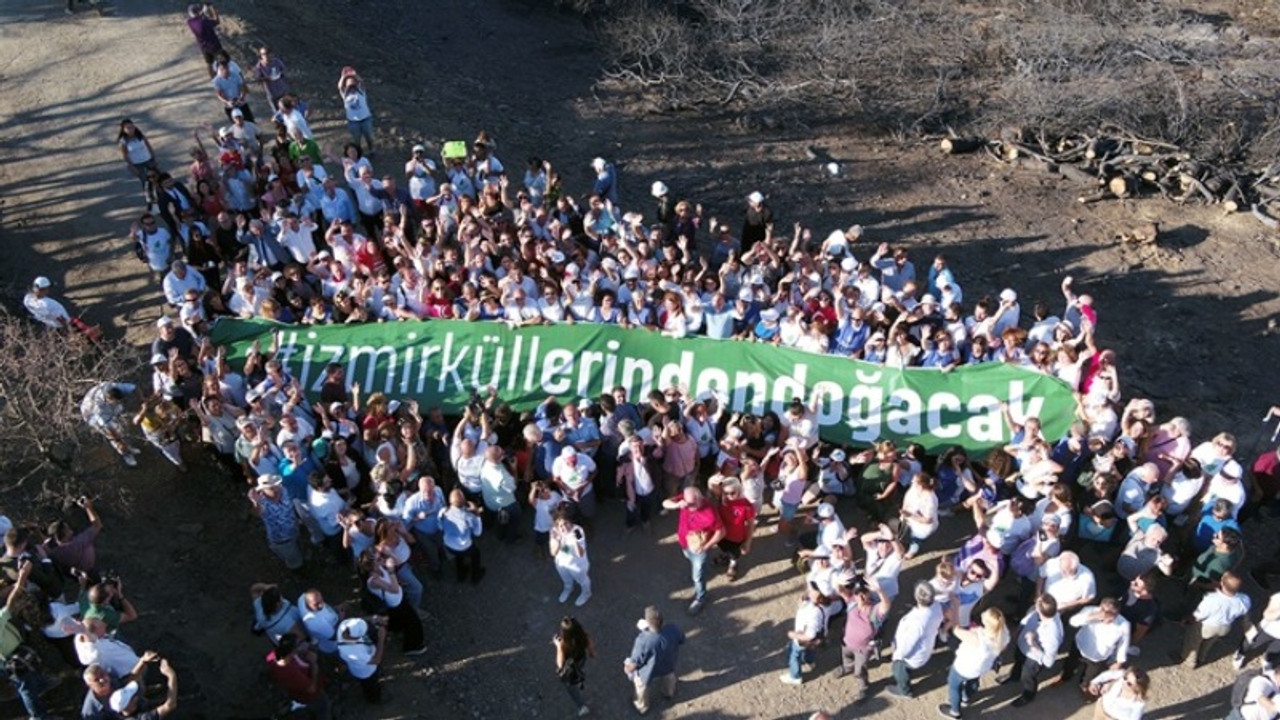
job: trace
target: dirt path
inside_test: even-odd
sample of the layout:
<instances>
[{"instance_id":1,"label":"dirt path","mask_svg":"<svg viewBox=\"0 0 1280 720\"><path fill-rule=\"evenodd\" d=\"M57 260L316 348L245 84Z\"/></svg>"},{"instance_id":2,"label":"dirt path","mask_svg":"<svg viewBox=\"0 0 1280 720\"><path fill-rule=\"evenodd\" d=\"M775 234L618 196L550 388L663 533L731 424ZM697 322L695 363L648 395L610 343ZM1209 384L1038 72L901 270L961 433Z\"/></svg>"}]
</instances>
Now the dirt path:
<instances>
[{"instance_id":1,"label":"dirt path","mask_svg":"<svg viewBox=\"0 0 1280 720\"><path fill-rule=\"evenodd\" d=\"M590 93L596 60L582 24L516 3L449 0L404 9L400 16L367 2L301 5L270 0L227 5L225 31L242 51L249 39L269 39L316 107L316 126L327 148L343 140L331 84L339 66L352 61L365 74L383 135L414 139L471 138L482 127L499 139L499 154L513 171L533 152L555 159L574 190L589 183L588 159L598 154L623 162L624 198L647 207L647 185L657 178L735 222L746 191L767 188L784 228L800 217L819 234L859 221L871 240L905 243L920 261L945 250L969 293L997 292L1005 284L1058 305L1057 284L1069 272L1098 299L1105 341L1120 348L1126 394L1153 397L1164 412L1188 414L1204 434L1231 427L1249 449L1263 401L1280 398L1268 361L1278 349L1269 324L1277 311L1277 244L1250 219L1152 201L1075 205L1073 191L1052 178L1003 169L979 157L944 161L928 150L848 138L841 128L806 128L784 120L780 129L741 132L729 117L635 120L624 100ZM177 4L124 0L107 18L85 11L68 18L59 3L0 0L0 81L5 86L0 169L4 245L0 279L21 285L44 273L91 317L136 342L147 339L161 299L123 236L142 199L112 143L120 117L130 116L148 133L166 168L184 169L191 128L221 119ZM687 569L671 541L622 536L619 507L609 505L591 549L597 598L578 614L596 637L601 655L589 668L589 700L601 718L627 718L626 683L619 669L643 605L659 602L690 635L678 704L660 716L692 718L802 717L822 705L849 717L929 717L944 693L946 662L936 660L923 680L924 699L901 704L879 693L863 707L847 709L849 686L830 676L834 652L822 656L822 677L798 690L777 683L798 586L777 539L766 536L742 581L713 580L713 605L697 620L686 619ZM105 457L90 458L106 482L123 482L132 492L131 510L109 509L103 562L123 572L145 617L128 639L173 655L183 673L183 717L261 717L275 705L255 666L263 641L248 634L248 583L281 577L235 488L206 468L181 478L153 454L138 471L122 472ZM483 593L446 582L428 588L430 654L420 663L394 662L388 675L393 701L377 713L349 700L343 717L498 718L568 716L571 706L552 675L550 637L563 610L553 601L558 585L551 568L532 559L527 542L513 553L485 544L491 568ZM1222 717L1231 667L1224 659L1194 674L1161 666L1178 633L1166 628L1151 639L1139 665L1157 669L1150 718ZM1034 720L1089 717L1070 689L1054 688L1020 715ZM1158 248L1127 248L1113 239L1117 232L1156 218L1167 233ZM350 596L350 581L339 573L288 581L290 595L314 583L336 599ZM1008 688L985 692L977 710L990 717L1010 717ZM841 162L843 174L832 179L805 150L815 145ZM375 163L391 168L403 148L387 144ZM904 578L914 580L935 555L925 555ZM956 520L944 527L948 542L963 532ZM872 672L882 690L887 667Z\"/></svg>"}]
</instances>

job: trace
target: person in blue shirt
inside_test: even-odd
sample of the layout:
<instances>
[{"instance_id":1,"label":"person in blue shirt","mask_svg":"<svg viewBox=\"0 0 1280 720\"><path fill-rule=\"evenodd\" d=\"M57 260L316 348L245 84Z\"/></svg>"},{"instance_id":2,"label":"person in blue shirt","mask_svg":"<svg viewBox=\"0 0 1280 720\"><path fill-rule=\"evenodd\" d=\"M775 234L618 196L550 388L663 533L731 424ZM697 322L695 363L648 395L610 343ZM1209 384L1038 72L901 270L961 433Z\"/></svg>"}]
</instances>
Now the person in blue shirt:
<instances>
[{"instance_id":1,"label":"person in blue shirt","mask_svg":"<svg viewBox=\"0 0 1280 720\"><path fill-rule=\"evenodd\" d=\"M597 157L592 162L592 167L598 175L593 188L593 194L617 207L619 202L617 172L614 164L606 162L603 158Z\"/></svg>"},{"instance_id":2,"label":"person in blue shirt","mask_svg":"<svg viewBox=\"0 0 1280 720\"><path fill-rule=\"evenodd\" d=\"M470 579L473 584L478 584L486 572L481 563L480 552L474 541L483 533L480 507L467 501L461 488L456 488L449 494L449 506L442 509L438 514L446 553L454 560L457 578L460 583Z\"/></svg>"},{"instance_id":3,"label":"person in blue shirt","mask_svg":"<svg viewBox=\"0 0 1280 720\"><path fill-rule=\"evenodd\" d=\"M1196 552L1200 554L1212 546L1215 535L1220 531L1227 528L1240 532L1240 526L1233 517L1233 510L1232 503L1228 500L1219 498L1205 508L1195 529L1193 544Z\"/></svg>"},{"instance_id":4,"label":"person in blue shirt","mask_svg":"<svg viewBox=\"0 0 1280 720\"><path fill-rule=\"evenodd\" d=\"M435 479L427 474L418 478L418 491L410 496L403 505L401 518L416 540L427 561L428 571L437 579L441 576L444 554L441 539L440 513L446 506L444 493L436 484Z\"/></svg>"},{"instance_id":5,"label":"person in blue shirt","mask_svg":"<svg viewBox=\"0 0 1280 720\"><path fill-rule=\"evenodd\" d=\"M636 689L633 705L639 713L644 714L649 710L654 686L660 687L664 697L670 699L674 696L677 679L677 668L680 646L685 642L685 636L678 626L664 622L663 616L655 606L645 608L645 617L638 625L639 633L634 642L632 650L624 662L624 669Z\"/></svg>"}]
</instances>

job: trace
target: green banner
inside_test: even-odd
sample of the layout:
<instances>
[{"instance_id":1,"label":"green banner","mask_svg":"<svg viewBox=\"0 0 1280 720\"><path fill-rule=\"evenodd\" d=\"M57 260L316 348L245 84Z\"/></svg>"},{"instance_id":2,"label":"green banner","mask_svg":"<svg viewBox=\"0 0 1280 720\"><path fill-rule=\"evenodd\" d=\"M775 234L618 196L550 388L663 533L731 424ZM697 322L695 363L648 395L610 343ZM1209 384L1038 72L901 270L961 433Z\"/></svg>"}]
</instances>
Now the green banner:
<instances>
[{"instance_id":1,"label":"green banner","mask_svg":"<svg viewBox=\"0 0 1280 720\"><path fill-rule=\"evenodd\" d=\"M317 397L328 362L345 366L348 382L359 382L365 392L381 391L395 398L415 398L425 406L441 404L447 413L460 411L475 388L496 387L501 398L518 410L530 410L551 395L565 401L597 396L618 385L626 387L633 402L642 402L650 390L680 383L696 394L712 389L724 394L733 410L781 413L793 397L823 397L819 412L822 439L835 443L867 444L878 439L920 443L932 452L957 443L976 453L1007 441L1009 435L998 405L1006 401L1014 418L1040 417L1047 438L1063 436L1070 425L1075 405L1071 389L1058 379L1018 367L995 363L961 367L950 373L920 368L898 370L853 360L754 343L693 338L674 340L652 332L595 324L558 325L513 329L502 323L447 320L335 326L295 326L223 318L212 329L213 342L229 346L228 358L238 366L255 340L269 348L272 334L279 334L278 357L312 397Z\"/></svg>"}]
</instances>

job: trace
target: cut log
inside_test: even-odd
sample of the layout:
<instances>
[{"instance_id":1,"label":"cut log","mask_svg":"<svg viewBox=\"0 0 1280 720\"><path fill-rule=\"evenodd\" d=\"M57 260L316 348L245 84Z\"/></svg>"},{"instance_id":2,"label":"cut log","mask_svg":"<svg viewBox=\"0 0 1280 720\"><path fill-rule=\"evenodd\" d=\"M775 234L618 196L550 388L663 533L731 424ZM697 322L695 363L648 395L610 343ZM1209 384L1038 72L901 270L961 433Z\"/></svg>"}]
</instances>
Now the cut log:
<instances>
[{"instance_id":1,"label":"cut log","mask_svg":"<svg viewBox=\"0 0 1280 720\"><path fill-rule=\"evenodd\" d=\"M952 138L948 137L941 140L940 145L941 150L947 155L966 154L977 150L985 145L985 140L974 138Z\"/></svg>"},{"instance_id":2,"label":"cut log","mask_svg":"<svg viewBox=\"0 0 1280 720\"><path fill-rule=\"evenodd\" d=\"M1224 196L1222 206L1226 213L1235 213L1245 205L1243 193L1238 182L1232 184Z\"/></svg>"},{"instance_id":3,"label":"cut log","mask_svg":"<svg viewBox=\"0 0 1280 720\"><path fill-rule=\"evenodd\" d=\"M1107 187L1111 194L1118 198L1125 198L1130 196L1136 192L1137 188L1137 184L1132 177L1125 175L1118 175L1107 180Z\"/></svg>"},{"instance_id":4,"label":"cut log","mask_svg":"<svg viewBox=\"0 0 1280 720\"><path fill-rule=\"evenodd\" d=\"M1077 199L1080 204L1087 204L1111 198L1112 196L1109 191L1100 189L1096 192L1080 196Z\"/></svg>"}]
</instances>

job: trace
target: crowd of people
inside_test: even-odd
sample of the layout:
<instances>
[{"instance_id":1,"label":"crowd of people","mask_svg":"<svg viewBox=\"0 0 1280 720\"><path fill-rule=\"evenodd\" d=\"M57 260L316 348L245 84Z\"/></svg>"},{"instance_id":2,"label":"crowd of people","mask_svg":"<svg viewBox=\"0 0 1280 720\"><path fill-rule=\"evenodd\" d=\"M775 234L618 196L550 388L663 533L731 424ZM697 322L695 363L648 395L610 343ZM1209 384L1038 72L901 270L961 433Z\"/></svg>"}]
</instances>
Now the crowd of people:
<instances>
[{"instance_id":1,"label":"crowd of people","mask_svg":"<svg viewBox=\"0 0 1280 720\"><path fill-rule=\"evenodd\" d=\"M380 176L373 170L374 117L359 73L343 67L337 87L351 140L333 158L321 150L284 63L264 46L247 73L222 48L213 7L193 4L188 17L227 124L195 142L185 178L163 171L142 127L122 120L118 148L148 205L129 233L167 305L151 346L151 383L102 382L85 395L80 411L129 466L138 463L137 433L179 469L198 456L216 459L246 491L271 551L289 572L315 564L349 568L361 578L358 602L332 604L314 587L289 598L277 583L250 588L256 630L271 644L267 670L298 711L322 719L332 715L328 669L341 665L371 704L383 699L379 671L394 635L405 657L424 653L423 600L448 571L457 582L482 583L486 556L529 541L550 559L564 586L558 602L582 607L593 598L589 550L599 513L618 511L629 534L674 532L692 577L691 618L714 603L708 581L721 570L730 590L765 541L794 556L798 600L780 683L800 687L830 660L856 704L871 694L870 668L886 661L890 695L910 699L926 665L948 661L946 717L965 715L988 674L1019 689L1012 706L1031 704L1050 677L1074 684L1099 719L1139 720L1153 690L1148 670L1160 661L1142 651L1151 632L1181 633L1172 661L1198 667L1229 637L1241 679L1232 717L1253 720L1280 716L1280 592L1253 614L1249 581L1267 593L1280 562L1246 565L1242 522L1274 509L1280 482L1276 449L1246 458L1229 432L1195 433L1189 421L1122 393L1115 352L1099 346L1100 313L1067 277L1060 312L1038 300L1026 314L1013 288L986 296L940 253L918 271L907 249L865 240L858 226L817 238L801 224L781 238L765 195L751 192L736 223L722 222L655 181L649 205L623 210L618 168L597 157L585 202L573 199L548 160L530 156L521 172L507 172L488 133L432 156L423 144ZM328 366L318 398L307 394L270 347L255 345L239 368L207 336L218 315L306 324L427 321L448 318L523 325L608 323L643 332L767 343L885 365L950 371L962 365L1000 361L1059 378L1076 390L1077 408L1065 436L1046 436L1040 418L1005 414L1010 442L976 458L958 446L936 457L886 439L865 448L820 440L815 398L796 398L781 412L737 413L714 393L694 395L678 383L635 399L621 386L595 397L554 397L519 413L492 387L476 393L458 415L359 387L338 363ZM115 630L137 616L117 579L96 576L91 545L100 523L86 502L90 530L11 528L1 564L14 587L0 618L18 641L19 613L86 671L85 719L164 715L176 704L176 676L168 663L128 648ZM625 666L639 714L674 694L683 631L650 606ZM580 715L586 715L584 664L595 654L590 633L567 614L554 638L555 670ZM71 319L38 277L26 302L36 320L65 332ZM42 718L40 672L7 670L33 718ZM165 697L146 698L144 676L151 668L167 681ZM952 548L936 539L944 520L967 530ZM899 575L914 563L931 575L901 591ZM16 655L3 635L0 657Z\"/></svg>"}]
</instances>

